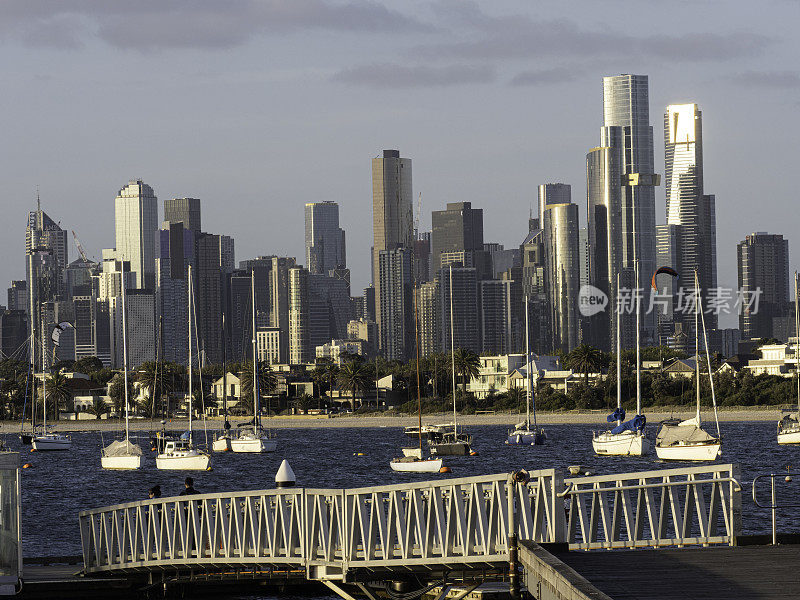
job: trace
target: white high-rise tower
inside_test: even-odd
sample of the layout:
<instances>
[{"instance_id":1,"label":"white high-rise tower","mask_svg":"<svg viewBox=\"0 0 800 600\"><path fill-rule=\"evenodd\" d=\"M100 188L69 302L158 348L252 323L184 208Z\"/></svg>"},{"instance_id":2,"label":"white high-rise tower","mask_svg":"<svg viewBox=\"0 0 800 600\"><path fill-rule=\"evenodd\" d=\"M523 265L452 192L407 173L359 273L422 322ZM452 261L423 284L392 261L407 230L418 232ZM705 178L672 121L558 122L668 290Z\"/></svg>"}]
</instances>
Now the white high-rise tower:
<instances>
[{"instance_id":1,"label":"white high-rise tower","mask_svg":"<svg viewBox=\"0 0 800 600\"><path fill-rule=\"evenodd\" d=\"M141 289L155 289L155 258L156 234L158 227L158 208L157 199L151 187L140 180L133 180L120 190L115 201L115 229L116 259L130 262L130 269L135 275L135 287Z\"/></svg>"}]
</instances>

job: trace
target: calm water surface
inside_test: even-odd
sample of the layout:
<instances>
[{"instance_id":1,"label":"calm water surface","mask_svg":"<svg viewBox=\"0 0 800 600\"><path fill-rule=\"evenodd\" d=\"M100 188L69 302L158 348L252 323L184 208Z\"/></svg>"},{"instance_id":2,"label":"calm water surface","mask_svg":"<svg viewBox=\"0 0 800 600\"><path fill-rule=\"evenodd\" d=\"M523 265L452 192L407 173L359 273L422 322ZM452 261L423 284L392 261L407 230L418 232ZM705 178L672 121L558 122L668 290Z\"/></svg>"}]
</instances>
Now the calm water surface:
<instances>
[{"instance_id":1,"label":"calm water surface","mask_svg":"<svg viewBox=\"0 0 800 600\"><path fill-rule=\"evenodd\" d=\"M223 453L212 456L213 471L192 473L198 492L215 492L274 488L274 475L282 459L288 458L296 474L298 487L334 488L382 485L442 477L460 477L506 472L519 469L559 468L565 471L568 465L579 464L596 474L605 474L676 467L682 463L664 464L652 456L636 458L594 456L591 444L592 431L600 426L580 425L549 425L547 445L536 447L505 446L506 426L475 426L468 428L475 436L476 457L445 457L446 464L452 468L452 475L417 475L393 473L388 462L399 453L399 448L407 442L401 427L300 429L277 430L278 452L258 455ZM25 556L76 555L81 553L78 517L80 510L147 498L147 489L160 483L164 497L181 492L186 473L158 471L146 437L138 441L145 452L142 470L135 472L104 471L100 466L101 437L99 432L73 433L72 452L29 453L29 447L20 447L17 438L11 439L13 449L22 449L22 463L30 462L32 467L22 471L22 512L23 544ZM743 525L746 533L768 533L770 525L769 513L753 506L750 483L754 476L794 465L800 470L800 447L777 447L775 423L771 422L723 423L724 462L739 462L743 473ZM781 478L779 500L800 504L800 476L795 483L785 484ZM779 514L779 528L784 531L800 532L800 521ZM769 492L765 482L762 497L766 500ZM657 426L650 426L650 434L654 437ZM111 442L107 432L104 443Z\"/></svg>"}]
</instances>

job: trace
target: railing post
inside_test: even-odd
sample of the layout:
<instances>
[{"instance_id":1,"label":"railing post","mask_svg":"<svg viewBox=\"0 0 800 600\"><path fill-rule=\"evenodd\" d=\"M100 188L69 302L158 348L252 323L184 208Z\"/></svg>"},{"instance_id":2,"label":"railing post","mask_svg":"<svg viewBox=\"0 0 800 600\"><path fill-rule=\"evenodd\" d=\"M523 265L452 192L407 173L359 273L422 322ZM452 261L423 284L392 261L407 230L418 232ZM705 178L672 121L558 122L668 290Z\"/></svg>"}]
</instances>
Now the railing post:
<instances>
[{"instance_id":1,"label":"railing post","mask_svg":"<svg viewBox=\"0 0 800 600\"><path fill-rule=\"evenodd\" d=\"M513 473L508 476L507 488L508 514L508 536L510 597L514 600L520 600L520 588L518 562L518 542L515 509L515 497L517 488L517 484Z\"/></svg>"},{"instance_id":2,"label":"railing post","mask_svg":"<svg viewBox=\"0 0 800 600\"><path fill-rule=\"evenodd\" d=\"M771 506L772 528L772 545L777 547L777 507L776 503L775 480L775 474L771 472L770 476L771 482Z\"/></svg>"},{"instance_id":3,"label":"railing post","mask_svg":"<svg viewBox=\"0 0 800 600\"><path fill-rule=\"evenodd\" d=\"M731 465L731 476L730 489L731 505L730 510L732 531L730 533L730 545L733 546L737 544L737 538L741 535L742 527L742 500L741 496L742 490L740 483L741 479L741 467L737 462Z\"/></svg>"}]
</instances>

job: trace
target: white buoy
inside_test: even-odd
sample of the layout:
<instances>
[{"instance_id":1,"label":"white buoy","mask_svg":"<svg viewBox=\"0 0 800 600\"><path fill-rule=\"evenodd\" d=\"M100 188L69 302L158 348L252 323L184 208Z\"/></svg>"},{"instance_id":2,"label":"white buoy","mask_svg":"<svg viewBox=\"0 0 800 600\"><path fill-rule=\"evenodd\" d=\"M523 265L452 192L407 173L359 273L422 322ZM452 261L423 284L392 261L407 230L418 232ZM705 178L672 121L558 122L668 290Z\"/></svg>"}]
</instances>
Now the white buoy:
<instances>
[{"instance_id":1,"label":"white buoy","mask_svg":"<svg viewBox=\"0 0 800 600\"><path fill-rule=\"evenodd\" d=\"M281 464L275 477L276 487L280 488L287 487L294 487L296 483L296 477L290 465L286 459L284 459Z\"/></svg>"}]
</instances>

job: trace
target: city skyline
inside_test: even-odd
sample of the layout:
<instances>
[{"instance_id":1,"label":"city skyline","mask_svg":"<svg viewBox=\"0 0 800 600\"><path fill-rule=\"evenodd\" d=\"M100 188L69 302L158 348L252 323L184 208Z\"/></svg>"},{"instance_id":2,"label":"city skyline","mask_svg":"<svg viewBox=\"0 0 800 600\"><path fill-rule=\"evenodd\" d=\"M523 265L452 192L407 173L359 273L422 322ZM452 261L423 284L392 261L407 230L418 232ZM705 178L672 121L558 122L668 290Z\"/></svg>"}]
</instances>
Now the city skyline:
<instances>
[{"instance_id":1,"label":"city skyline","mask_svg":"<svg viewBox=\"0 0 800 600\"><path fill-rule=\"evenodd\" d=\"M572 184L582 226L586 226L583 175L585 151L597 143L596 128L602 124L600 76L628 72L649 74L656 173L664 173L660 117L667 105L695 101L704 111L705 185L728 210L718 212L719 285L736 286L735 245L749 233L763 230L785 234L793 244L795 214L784 215L793 194L788 178L793 145L799 134L793 118L800 81L791 59L796 53L787 24L796 21L798 6L773 2L777 25L754 23L746 16L746 5L731 3L724 12L712 1L651 9L647 21L672 34L630 34L642 17L626 16L631 23L602 27L601 7L583 1L572 8L538 7L536 16L521 3L410 4L400 12L385 5L355 2L360 12L349 26L336 6L316 21L308 8L265 26L263 14L224 39L198 28L196 37L187 35L192 25L168 22L181 35L170 40L152 21L142 39L121 35L119 8L88 17L98 28L85 30L68 23L43 43L33 43L24 33L51 21L21 8L3 14L5 22L15 27L1 30L11 67L6 112L16 115L8 130L7 175L4 192L11 211L0 227L3 251L13 253L18 224L35 207L35 190L38 184L46 210L67 229L75 229L92 257L114 244L105 224L113 222L112 195L121 183L140 176L163 198L197 197L204 201L208 230L228 232L240 240L239 255L256 256L280 249L280 254L303 257L302 205L310 201L335 200L341 207L341 227L351 232L348 262L353 272L353 289L361 289L369 280L369 236L355 236L370 208L369 159L385 148L399 148L415 165L414 194L423 193L422 229L430 228L430 211L443 209L448 202L469 201L479 209L491 202L502 210L486 214L485 240L516 246L526 232L509 232L507 216L535 210L535 184L557 180ZM373 44L375 32L398 28L397 35L379 34L384 47L374 47L373 68L363 57L364 44ZM24 278L15 260L0 269L0 277L8 282ZM119 95L120 73L149 84ZM301 176L311 157L324 156L317 179ZM442 43L442 59L423 67L435 38ZM656 223L664 223L664 187L656 190ZM497 34L500 25L516 22L505 45ZM761 139L775 152L768 161L760 160ZM247 19L231 7L231 20L240 24Z\"/></svg>"}]
</instances>

